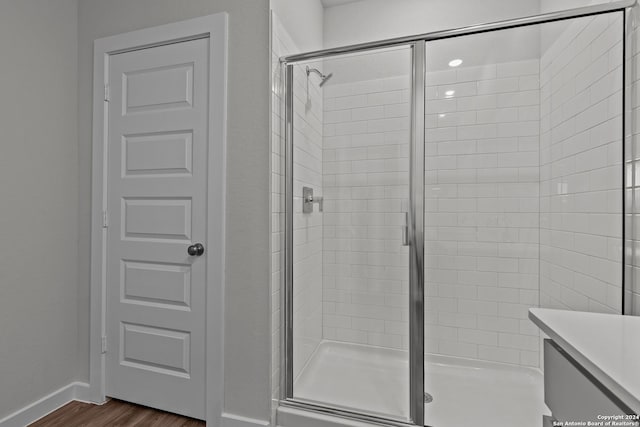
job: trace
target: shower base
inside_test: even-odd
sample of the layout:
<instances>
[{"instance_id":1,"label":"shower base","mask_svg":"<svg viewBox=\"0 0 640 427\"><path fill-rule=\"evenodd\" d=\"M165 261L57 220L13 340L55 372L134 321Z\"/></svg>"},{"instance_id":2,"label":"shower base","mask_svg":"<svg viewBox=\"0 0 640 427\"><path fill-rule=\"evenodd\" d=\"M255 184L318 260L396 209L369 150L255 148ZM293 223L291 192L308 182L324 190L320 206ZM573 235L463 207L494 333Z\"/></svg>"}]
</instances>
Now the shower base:
<instances>
[{"instance_id":1,"label":"shower base","mask_svg":"<svg viewBox=\"0 0 640 427\"><path fill-rule=\"evenodd\" d=\"M542 416L551 414L543 401L543 376L539 370L503 364L436 355L428 355L425 364L425 391L433 397L433 401L425 404L425 425L436 427L484 426L499 427L515 426L524 427L539 427L542 422ZM295 381L294 396L298 399L353 410L404 418L408 412L409 393L408 388L408 359L407 352L377 347L329 341L323 341Z\"/></svg>"}]
</instances>

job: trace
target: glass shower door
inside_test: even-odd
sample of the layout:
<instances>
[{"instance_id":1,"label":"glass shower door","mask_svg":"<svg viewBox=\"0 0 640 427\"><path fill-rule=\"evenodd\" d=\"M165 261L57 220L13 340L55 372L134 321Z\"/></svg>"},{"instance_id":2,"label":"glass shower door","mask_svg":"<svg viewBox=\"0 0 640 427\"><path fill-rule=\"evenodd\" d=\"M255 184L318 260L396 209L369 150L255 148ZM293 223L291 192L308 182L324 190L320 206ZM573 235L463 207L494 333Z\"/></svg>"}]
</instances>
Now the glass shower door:
<instances>
[{"instance_id":1,"label":"glass shower door","mask_svg":"<svg viewBox=\"0 0 640 427\"><path fill-rule=\"evenodd\" d=\"M390 425L537 425L545 411L539 367L539 331L527 319L528 308L537 306L585 311L620 312L623 289L624 140L624 9L601 6L554 14L290 56L286 58L286 259L281 404Z\"/></svg>"},{"instance_id":2,"label":"glass shower door","mask_svg":"<svg viewBox=\"0 0 640 427\"><path fill-rule=\"evenodd\" d=\"M288 109L288 169L287 189L289 246L286 312L286 371L285 398L298 403L406 423L410 421L410 321L414 307L410 305L410 244L415 235L411 219L410 185L413 100L412 61L414 50L410 45L355 54L333 56L287 65Z\"/></svg>"},{"instance_id":3,"label":"glass shower door","mask_svg":"<svg viewBox=\"0 0 640 427\"><path fill-rule=\"evenodd\" d=\"M617 313L621 310L622 263L623 91L623 13L613 13L427 41L426 106L425 230L426 348L426 390L435 400L425 406L426 425L502 425L537 426L547 410L543 402L542 377L534 370L540 366L540 336L538 328L527 318L530 307ZM474 408L465 412L452 410L458 407Z\"/></svg>"}]
</instances>

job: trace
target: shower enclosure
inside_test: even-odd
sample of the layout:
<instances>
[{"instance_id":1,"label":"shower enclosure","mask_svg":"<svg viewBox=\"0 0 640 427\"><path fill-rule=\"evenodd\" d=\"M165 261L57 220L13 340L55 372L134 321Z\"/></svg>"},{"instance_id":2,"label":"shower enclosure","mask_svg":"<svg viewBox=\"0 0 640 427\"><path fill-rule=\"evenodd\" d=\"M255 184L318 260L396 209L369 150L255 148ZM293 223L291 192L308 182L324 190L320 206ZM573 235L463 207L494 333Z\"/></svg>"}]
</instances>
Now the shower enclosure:
<instances>
[{"instance_id":1,"label":"shower enclosure","mask_svg":"<svg viewBox=\"0 0 640 427\"><path fill-rule=\"evenodd\" d=\"M528 308L538 306L600 312L623 312L624 200L625 10L634 2L624 1L498 23L281 57L284 94L284 279L281 307L280 405L388 425L465 425L455 408L473 405L456 399L494 399L494 407L506 413L501 421L542 415L544 404L532 405L532 413L509 414L507 399L517 396L530 402L542 386L533 369L539 367L540 334L527 319ZM482 379L483 372L501 376L499 387L495 377ZM495 409L476 408L478 418Z\"/></svg>"}]
</instances>

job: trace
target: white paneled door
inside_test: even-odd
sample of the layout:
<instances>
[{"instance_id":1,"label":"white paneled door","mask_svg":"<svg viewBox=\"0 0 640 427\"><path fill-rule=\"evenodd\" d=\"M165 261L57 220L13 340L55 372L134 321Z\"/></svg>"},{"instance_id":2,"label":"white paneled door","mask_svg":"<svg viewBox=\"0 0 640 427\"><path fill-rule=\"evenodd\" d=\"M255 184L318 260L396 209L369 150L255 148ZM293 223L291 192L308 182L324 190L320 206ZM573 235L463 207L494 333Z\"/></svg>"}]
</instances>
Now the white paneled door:
<instances>
[{"instance_id":1,"label":"white paneled door","mask_svg":"<svg viewBox=\"0 0 640 427\"><path fill-rule=\"evenodd\" d=\"M106 289L107 296L106 392L108 396L200 419L205 419L205 323L206 233L208 110L208 39L200 39L112 55L109 64L109 86L106 94L109 101L108 134L108 211Z\"/></svg>"}]
</instances>

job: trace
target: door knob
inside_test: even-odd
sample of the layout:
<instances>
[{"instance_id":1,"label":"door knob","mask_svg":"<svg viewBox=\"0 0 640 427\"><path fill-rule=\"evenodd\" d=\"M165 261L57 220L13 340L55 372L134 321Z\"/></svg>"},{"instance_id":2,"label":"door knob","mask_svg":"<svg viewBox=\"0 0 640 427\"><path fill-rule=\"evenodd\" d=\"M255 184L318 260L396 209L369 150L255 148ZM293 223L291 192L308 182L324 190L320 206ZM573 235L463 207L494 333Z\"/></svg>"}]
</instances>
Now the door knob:
<instances>
[{"instance_id":1,"label":"door knob","mask_svg":"<svg viewBox=\"0 0 640 427\"><path fill-rule=\"evenodd\" d=\"M205 250L204 246L200 243L196 243L188 247L187 251L190 256L199 256L203 255Z\"/></svg>"}]
</instances>

